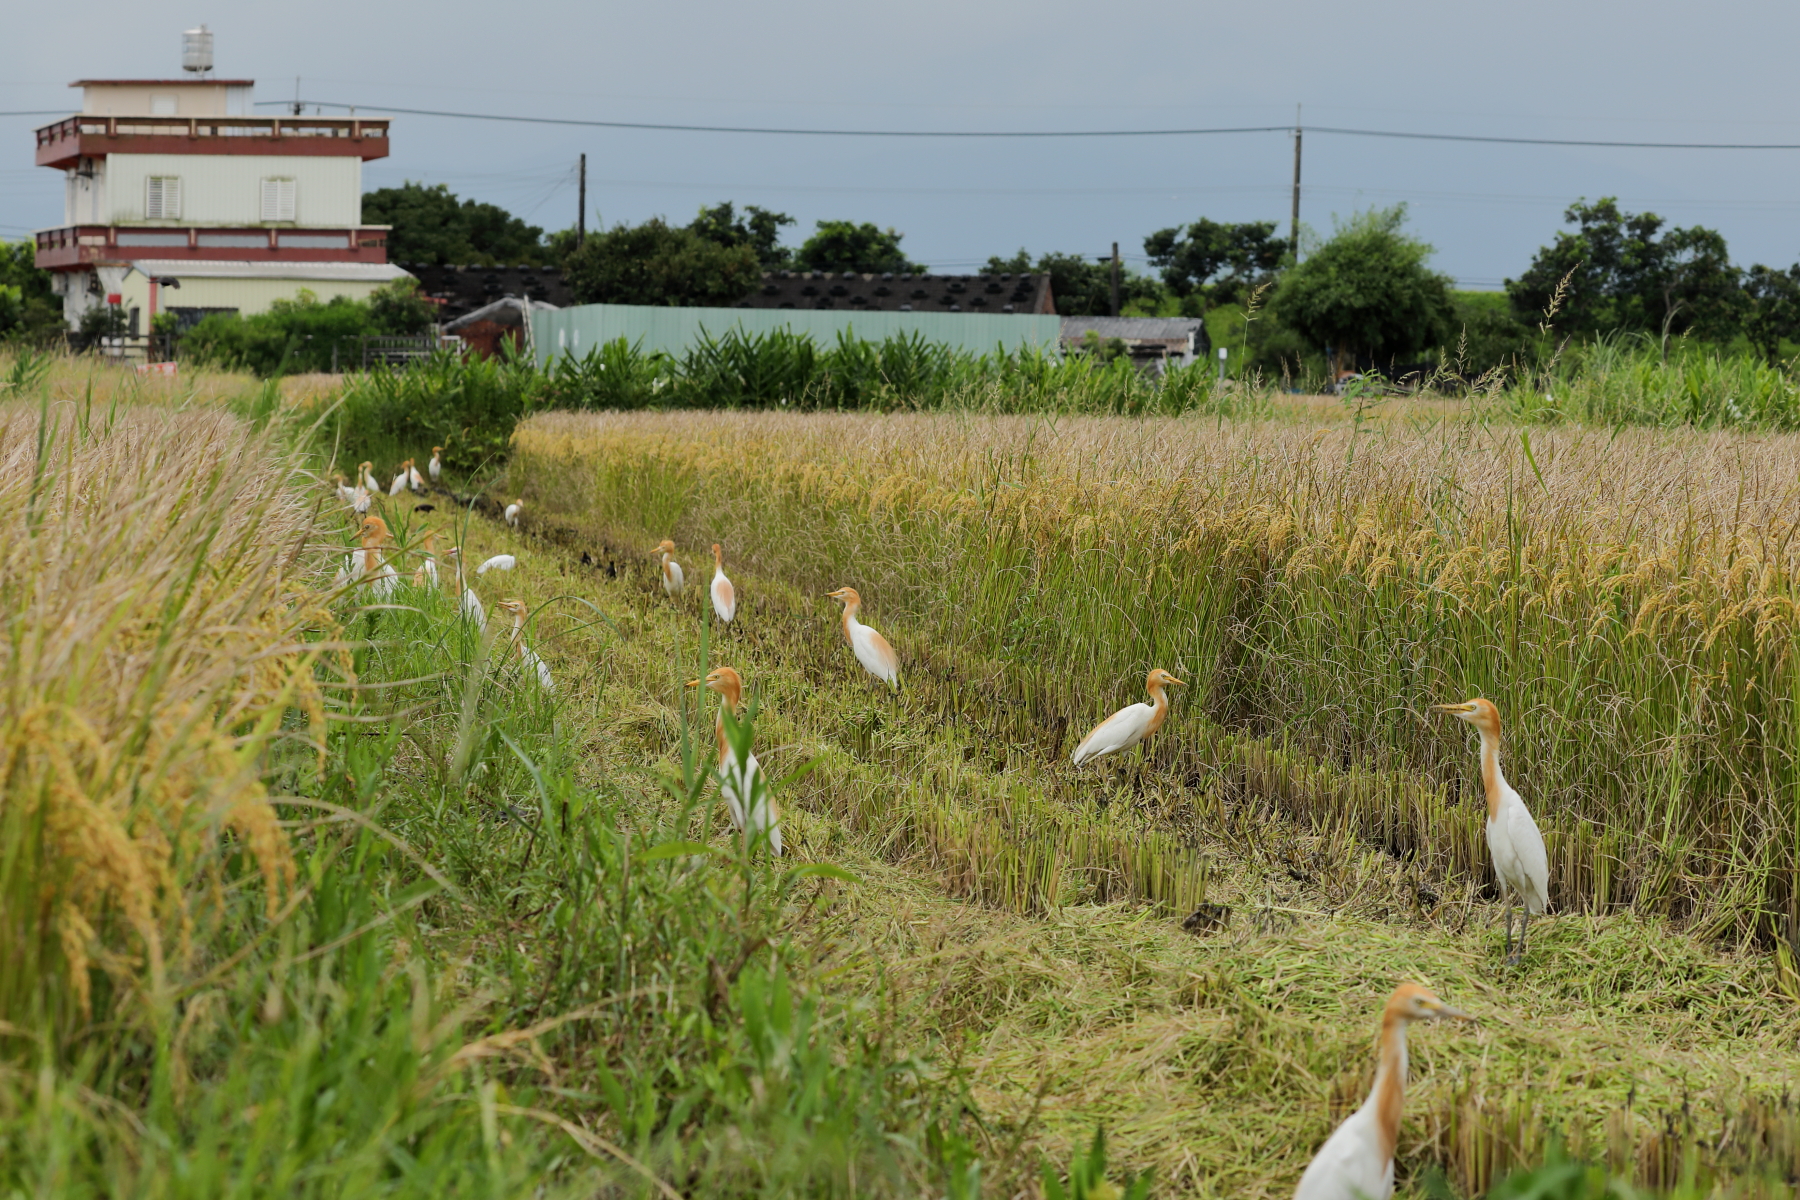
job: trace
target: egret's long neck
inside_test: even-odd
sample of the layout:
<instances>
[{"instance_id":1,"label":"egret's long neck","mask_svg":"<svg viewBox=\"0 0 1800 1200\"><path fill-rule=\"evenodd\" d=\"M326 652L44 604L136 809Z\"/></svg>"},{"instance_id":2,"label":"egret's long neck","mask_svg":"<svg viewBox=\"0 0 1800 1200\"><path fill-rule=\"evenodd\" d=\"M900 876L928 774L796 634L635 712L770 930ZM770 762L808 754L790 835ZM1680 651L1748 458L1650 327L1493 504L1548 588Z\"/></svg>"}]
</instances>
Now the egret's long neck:
<instances>
[{"instance_id":1,"label":"egret's long neck","mask_svg":"<svg viewBox=\"0 0 1800 1200\"><path fill-rule=\"evenodd\" d=\"M1506 784L1500 766L1500 738L1498 733L1483 729L1481 733L1481 773L1490 821L1498 815Z\"/></svg>"},{"instance_id":2,"label":"egret's long neck","mask_svg":"<svg viewBox=\"0 0 1800 1200\"><path fill-rule=\"evenodd\" d=\"M1169 702L1164 686L1159 683L1149 687L1153 710L1146 729L1146 734L1156 732L1165 721L1169 710Z\"/></svg>"},{"instance_id":3,"label":"egret's long neck","mask_svg":"<svg viewBox=\"0 0 1800 1200\"><path fill-rule=\"evenodd\" d=\"M857 625L856 614L860 606L860 602L852 601L845 604L842 620L843 629L847 640L853 641L852 632Z\"/></svg>"},{"instance_id":4,"label":"egret's long neck","mask_svg":"<svg viewBox=\"0 0 1800 1200\"><path fill-rule=\"evenodd\" d=\"M512 642L516 645L520 642L525 616L523 612L515 611L512 633Z\"/></svg>"},{"instance_id":5,"label":"egret's long neck","mask_svg":"<svg viewBox=\"0 0 1800 1200\"><path fill-rule=\"evenodd\" d=\"M1372 1110L1381 1158L1384 1163L1393 1159L1404 1101L1405 1083L1408 1071L1408 1060L1406 1039L1407 1021L1400 1017L1389 1017L1384 1020L1377 1073L1369 1096L1364 1107Z\"/></svg>"}]
</instances>

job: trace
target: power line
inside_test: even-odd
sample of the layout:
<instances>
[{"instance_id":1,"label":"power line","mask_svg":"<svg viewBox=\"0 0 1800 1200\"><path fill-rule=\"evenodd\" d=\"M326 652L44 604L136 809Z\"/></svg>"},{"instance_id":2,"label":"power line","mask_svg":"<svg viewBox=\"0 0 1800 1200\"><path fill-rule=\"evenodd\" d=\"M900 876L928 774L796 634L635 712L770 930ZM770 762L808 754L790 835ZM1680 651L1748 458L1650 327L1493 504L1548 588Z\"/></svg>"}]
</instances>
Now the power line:
<instances>
[{"instance_id":1,"label":"power line","mask_svg":"<svg viewBox=\"0 0 1800 1200\"><path fill-rule=\"evenodd\" d=\"M830 137L998 139L1145 137L1194 136L1260 133L1294 133L1295 125L1278 125L1235 127L1091 130L1012 130L1008 131L886 130L731 126L594 120L428 110L305 100L258 102L259 106L294 104L465 120L656 131ZM1596 148L1718 150L1800 150L1800 143L1753 143L1675 142L1539 138L1430 133L1305 125L1305 131L1333 135L1481 143Z\"/></svg>"}]
</instances>

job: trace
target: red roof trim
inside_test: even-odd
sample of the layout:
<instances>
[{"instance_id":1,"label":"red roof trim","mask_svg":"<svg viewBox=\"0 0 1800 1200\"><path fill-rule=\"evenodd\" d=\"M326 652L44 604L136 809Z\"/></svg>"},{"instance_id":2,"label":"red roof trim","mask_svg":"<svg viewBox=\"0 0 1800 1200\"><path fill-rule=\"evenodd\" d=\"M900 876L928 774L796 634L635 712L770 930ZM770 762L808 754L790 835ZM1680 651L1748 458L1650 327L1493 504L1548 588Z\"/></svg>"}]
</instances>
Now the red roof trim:
<instances>
[{"instance_id":1,"label":"red roof trim","mask_svg":"<svg viewBox=\"0 0 1800 1200\"><path fill-rule=\"evenodd\" d=\"M119 86L163 86L186 87L211 86L253 86L254 81L249 79L108 79L106 80L80 80L70 83L68 87L80 87L106 85Z\"/></svg>"}]
</instances>

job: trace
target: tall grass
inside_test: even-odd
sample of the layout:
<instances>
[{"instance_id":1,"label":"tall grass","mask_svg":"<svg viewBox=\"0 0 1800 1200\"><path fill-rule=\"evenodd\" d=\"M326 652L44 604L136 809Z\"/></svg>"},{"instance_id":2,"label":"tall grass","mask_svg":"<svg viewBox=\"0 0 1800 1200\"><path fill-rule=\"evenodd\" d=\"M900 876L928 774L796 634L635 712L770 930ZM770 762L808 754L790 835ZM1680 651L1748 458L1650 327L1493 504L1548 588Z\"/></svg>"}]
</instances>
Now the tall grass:
<instances>
[{"instance_id":1,"label":"tall grass","mask_svg":"<svg viewBox=\"0 0 1800 1200\"><path fill-rule=\"evenodd\" d=\"M1194 681L1193 699L1150 753L1170 770L1282 806L1320 827L1348 827L1435 871L1482 879L1487 871L1467 739L1424 713L1432 701L1485 693L1507 717L1509 769L1547 830L1558 907L1605 911L1624 904L1694 922L1705 931L1772 942L1791 938L1800 825L1793 584L1800 519L1800 446L1787 439L1549 430L1527 435L1472 425L1318 431L1285 425L714 415L534 418L516 438L513 479L539 513L599 528L734 544L739 562L808 591L851 582L916 651L911 678L996 736L1060 757L1098 715L1135 696L1149 666L1168 666Z\"/></svg>"},{"instance_id":2,"label":"tall grass","mask_svg":"<svg viewBox=\"0 0 1800 1200\"><path fill-rule=\"evenodd\" d=\"M1542 369L1520 372L1497 392L1501 410L1522 419L1540 422L1572 421L1597 426L1646 425L1662 427L1800 429L1800 385L1791 362L1773 366L1758 356L1677 344L1666 357L1656 340L1643 336L1620 335L1565 349Z\"/></svg>"}]
</instances>

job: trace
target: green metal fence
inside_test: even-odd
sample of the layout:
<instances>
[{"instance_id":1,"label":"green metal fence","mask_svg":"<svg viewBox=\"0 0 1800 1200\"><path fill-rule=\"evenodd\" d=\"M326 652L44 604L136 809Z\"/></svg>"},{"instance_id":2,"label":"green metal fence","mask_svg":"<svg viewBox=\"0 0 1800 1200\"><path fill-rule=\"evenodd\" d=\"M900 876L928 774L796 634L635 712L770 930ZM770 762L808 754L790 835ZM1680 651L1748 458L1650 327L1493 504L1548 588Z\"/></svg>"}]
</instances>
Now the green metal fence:
<instances>
[{"instance_id":1,"label":"green metal fence","mask_svg":"<svg viewBox=\"0 0 1800 1200\"><path fill-rule=\"evenodd\" d=\"M1037 315L825 310L694 308L598 304L532 312L533 349L539 364L565 352L578 356L620 337L648 352L681 353L705 336L718 338L734 328L749 336L786 328L797 334L809 334L822 346L832 345L846 329L860 339L880 341L892 335L909 336L916 332L927 340L977 354L1034 346L1054 351L1060 336L1060 319L1053 315Z\"/></svg>"}]
</instances>

